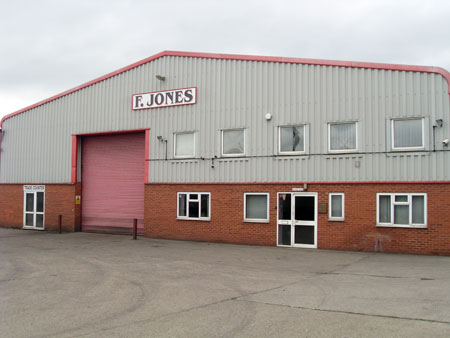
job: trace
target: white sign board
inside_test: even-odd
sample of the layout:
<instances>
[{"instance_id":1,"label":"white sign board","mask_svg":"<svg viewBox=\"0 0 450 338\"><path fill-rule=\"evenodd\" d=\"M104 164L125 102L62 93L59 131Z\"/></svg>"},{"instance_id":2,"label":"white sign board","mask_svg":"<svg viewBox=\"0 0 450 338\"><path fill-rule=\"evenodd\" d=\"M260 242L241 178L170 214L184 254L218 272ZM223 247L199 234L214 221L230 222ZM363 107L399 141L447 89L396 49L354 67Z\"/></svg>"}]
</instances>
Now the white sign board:
<instances>
[{"instance_id":1,"label":"white sign board","mask_svg":"<svg viewBox=\"0 0 450 338\"><path fill-rule=\"evenodd\" d=\"M132 95L132 109L137 110L155 108L183 105L195 104L197 99L197 87L189 87L191 88L175 89L155 92L136 94Z\"/></svg>"},{"instance_id":2,"label":"white sign board","mask_svg":"<svg viewBox=\"0 0 450 338\"><path fill-rule=\"evenodd\" d=\"M24 191L32 192L37 191L45 191L45 185L24 185L23 188Z\"/></svg>"}]
</instances>

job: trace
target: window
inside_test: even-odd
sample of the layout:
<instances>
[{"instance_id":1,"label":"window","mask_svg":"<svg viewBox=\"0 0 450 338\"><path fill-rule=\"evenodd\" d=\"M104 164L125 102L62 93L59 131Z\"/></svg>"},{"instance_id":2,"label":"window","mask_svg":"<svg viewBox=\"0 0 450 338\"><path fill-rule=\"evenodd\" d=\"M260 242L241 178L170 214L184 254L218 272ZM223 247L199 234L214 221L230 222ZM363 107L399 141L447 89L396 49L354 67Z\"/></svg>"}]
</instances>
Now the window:
<instances>
[{"instance_id":1,"label":"window","mask_svg":"<svg viewBox=\"0 0 450 338\"><path fill-rule=\"evenodd\" d=\"M192 133L178 133L174 134L174 158L190 158L195 157L195 133L191 132Z\"/></svg>"},{"instance_id":2,"label":"window","mask_svg":"<svg viewBox=\"0 0 450 338\"><path fill-rule=\"evenodd\" d=\"M44 213L45 191L45 186L24 186L24 215L23 224L24 228L37 229L44 230Z\"/></svg>"},{"instance_id":3,"label":"window","mask_svg":"<svg viewBox=\"0 0 450 338\"><path fill-rule=\"evenodd\" d=\"M241 156L245 155L245 129L233 129L231 130L222 130L222 156Z\"/></svg>"},{"instance_id":4,"label":"window","mask_svg":"<svg viewBox=\"0 0 450 338\"><path fill-rule=\"evenodd\" d=\"M424 149L424 118L417 118L415 119L400 119L392 120L392 150L419 150Z\"/></svg>"},{"instance_id":5,"label":"window","mask_svg":"<svg viewBox=\"0 0 450 338\"><path fill-rule=\"evenodd\" d=\"M329 196L329 220L338 221L343 221L344 219L344 209L345 204L344 193L330 193Z\"/></svg>"},{"instance_id":6,"label":"window","mask_svg":"<svg viewBox=\"0 0 450 338\"><path fill-rule=\"evenodd\" d=\"M379 193L377 196L377 226L413 227L417 227L422 228L426 227L426 194L407 194L399 193L395 194L383 193Z\"/></svg>"},{"instance_id":7,"label":"window","mask_svg":"<svg viewBox=\"0 0 450 338\"><path fill-rule=\"evenodd\" d=\"M357 122L348 122L346 123L328 123L328 152L340 152L357 151Z\"/></svg>"},{"instance_id":8,"label":"window","mask_svg":"<svg viewBox=\"0 0 450 338\"><path fill-rule=\"evenodd\" d=\"M305 152L305 125L299 125L297 126L283 126L279 127L279 154L300 154Z\"/></svg>"},{"instance_id":9,"label":"window","mask_svg":"<svg viewBox=\"0 0 450 338\"><path fill-rule=\"evenodd\" d=\"M244 221L249 222L269 222L269 193L244 193Z\"/></svg>"},{"instance_id":10,"label":"window","mask_svg":"<svg viewBox=\"0 0 450 338\"><path fill-rule=\"evenodd\" d=\"M200 220L210 220L210 193L184 192L177 194L177 219Z\"/></svg>"}]
</instances>

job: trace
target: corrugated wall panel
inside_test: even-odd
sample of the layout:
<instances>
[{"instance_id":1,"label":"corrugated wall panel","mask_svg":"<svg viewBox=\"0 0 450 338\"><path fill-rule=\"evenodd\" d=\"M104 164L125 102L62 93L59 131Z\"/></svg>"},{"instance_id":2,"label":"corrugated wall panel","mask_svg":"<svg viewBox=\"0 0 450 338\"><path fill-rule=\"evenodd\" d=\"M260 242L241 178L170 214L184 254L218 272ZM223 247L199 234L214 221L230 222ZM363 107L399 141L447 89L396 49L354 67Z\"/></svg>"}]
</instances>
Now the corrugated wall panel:
<instances>
[{"instance_id":1,"label":"corrugated wall panel","mask_svg":"<svg viewBox=\"0 0 450 338\"><path fill-rule=\"evenodd\" d=\"M441 75L412 72L264 62L166 56L6 120L3 125L2 151L0 169L0 182L28 182L45 183L70 182L72 134L150 128L150 148L149 181L154 182L208 182L337 181L450 180L450 157L448 151L422 154L384 154L390 147L389 120L396 117L425 116L427 121L428 149L432 147L432 124L437 119L444 119L444 127L435 129L437 150L442 150L441 140L449 137L449 108L448 85ZM131 95L137 93L181 88L197 86L197 105L131 111ZM333 121L352 121L357 120L360 128L360 155L327 155L327 123ZM278 125L305 123L309 126L309 157L273 157L277 152ZM248 157L244 159L216 159L213 168L211 158L220 155L221 130L227 128L246 128L246 153ZM196 160L173 161L173 133L194 130L197 138ZM159 135L167 139L169 161L164 161L165 146L155 138ZM154 77L158 74L167 77L163 83ZM272 113L272 120L265 121L265 113Z\"/></svg>"}]
</instances>

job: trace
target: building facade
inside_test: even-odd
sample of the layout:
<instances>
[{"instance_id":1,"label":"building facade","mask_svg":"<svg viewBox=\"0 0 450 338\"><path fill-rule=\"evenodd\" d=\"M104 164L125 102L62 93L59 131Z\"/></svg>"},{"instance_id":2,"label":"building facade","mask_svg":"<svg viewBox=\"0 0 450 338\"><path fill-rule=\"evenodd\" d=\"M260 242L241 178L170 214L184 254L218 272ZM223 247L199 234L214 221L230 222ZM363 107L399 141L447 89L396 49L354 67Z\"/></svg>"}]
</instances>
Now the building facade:
<instances>
[{"instance_id":1,"label":"building facade","mask_svg":"<svg viewBox=\"0 0 450 338\"><path fill-rule=\"evenodd\" d=\"M0 226L55 231L61 214L64 231L94 231L128 233L136 218L139 230L145 237L310 248L450 255L450 230L449 73L442 68L271 57L175 52L166 51L6 116L1 122L0 181Z\"/></svg>"}]
</instances>

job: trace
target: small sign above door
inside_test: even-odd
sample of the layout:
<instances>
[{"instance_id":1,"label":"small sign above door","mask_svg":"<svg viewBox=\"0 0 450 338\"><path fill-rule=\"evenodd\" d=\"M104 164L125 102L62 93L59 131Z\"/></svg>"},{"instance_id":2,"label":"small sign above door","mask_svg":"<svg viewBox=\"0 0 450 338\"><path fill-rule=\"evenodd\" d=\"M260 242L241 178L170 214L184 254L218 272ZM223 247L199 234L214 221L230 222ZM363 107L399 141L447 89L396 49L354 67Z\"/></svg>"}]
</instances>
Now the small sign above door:
<instances>
[{"instance_id":1,"label":"small sign above door","mask_svg":"<svg viewBox=\"0 0 450 338\"><path fill-rule=\"evenodd\" d=\"M28 192L41 191L45 191L45 185L24 185L23 188L23 190Z\"/></svg>"}]
</instances>

